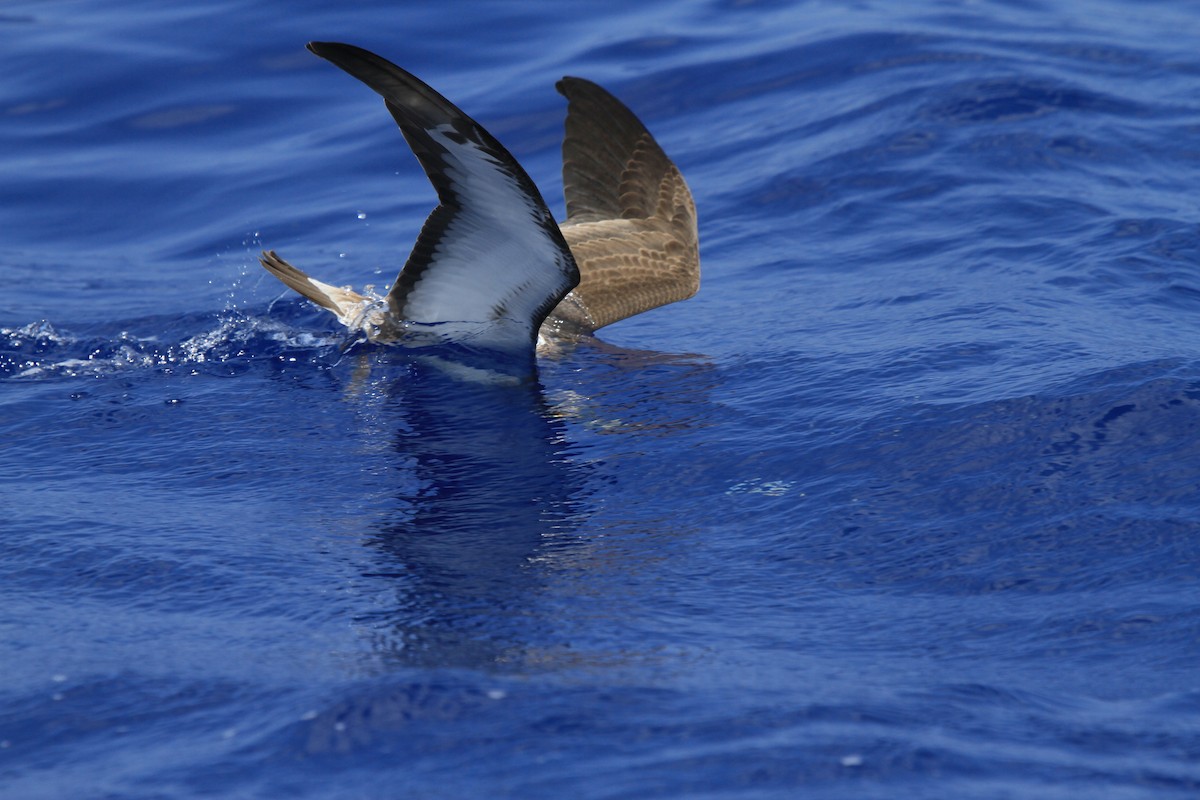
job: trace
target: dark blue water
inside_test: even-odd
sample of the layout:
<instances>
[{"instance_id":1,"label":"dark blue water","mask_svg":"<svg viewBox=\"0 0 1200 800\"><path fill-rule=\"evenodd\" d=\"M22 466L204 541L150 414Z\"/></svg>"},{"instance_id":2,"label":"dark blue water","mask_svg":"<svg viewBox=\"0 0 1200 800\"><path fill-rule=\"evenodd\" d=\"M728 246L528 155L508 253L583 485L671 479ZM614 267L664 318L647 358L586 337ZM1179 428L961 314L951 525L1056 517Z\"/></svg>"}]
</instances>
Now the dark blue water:
<instances>
[{"instance_id":1,"label":"dark blue water","mask_svg":"<svg viewBox=\"0 0 1200 800\"><path fill-rule=\"evenodd\" d=\"M7 2L0 13L0 673L0 796L7 798L741 798L1123 798L1200 797L1200 3L1139 0L579 3L447 2L443 4L222 3ZM559 76L577 73L606 85L638 112L688 176L700 208L704 283L697 298L606 328L598 340L541 362L537 385L473 385L387 349L343 346L335 321L285 292L254 261L267 246L331 283L389 285L434 197L377 97L302 48L308 39L347 40L378 51L425 78L483 122L523 161L561 217Z\"/></svg>"}]
</instances>

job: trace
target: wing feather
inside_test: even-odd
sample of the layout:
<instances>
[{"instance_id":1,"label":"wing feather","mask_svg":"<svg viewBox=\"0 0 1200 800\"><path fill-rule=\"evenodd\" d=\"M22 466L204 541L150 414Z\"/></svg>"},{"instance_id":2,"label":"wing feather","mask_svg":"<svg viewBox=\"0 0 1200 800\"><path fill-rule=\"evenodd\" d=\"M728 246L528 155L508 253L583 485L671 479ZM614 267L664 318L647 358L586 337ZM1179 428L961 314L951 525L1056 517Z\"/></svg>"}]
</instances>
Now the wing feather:
<instances>
[{"instance_id":1,"label":"wing feather","mask_svg":"<svg viewBox=\"0 0 1200 800\"><path fill-rule=\"evenodd\" d=\"M579 281L578 268L562 234L535 185L511 154L486 130L427 85L394 64L366 50L345 44L312 42L308 49L358 78L381 95L435 189L440 202L427 219L409 257L388 295L389 310L398 318L417 323L463 323L466 330L497 323L506 331L517 331L527 346L548 314Z\"/></svg>"},{"instance_id":2,"label":"wing feather","mask_svg":"<svg viewBox=\"0 0 1200 800\"><path fill-rule=\"evenodd\" d=\"M561 305L563 316L578 325L585 316L595 329L655 307L691 297L699 288L700 271L696 211L690 190L679 171L633 112L600 86L581 78L565 77L556 86L569 101L563 150L563 178L568 217L561 227L581 272L581 279L568 302ZM578 304L586 310L586 315L579 315Z\"/></svg>"}]
</instances>

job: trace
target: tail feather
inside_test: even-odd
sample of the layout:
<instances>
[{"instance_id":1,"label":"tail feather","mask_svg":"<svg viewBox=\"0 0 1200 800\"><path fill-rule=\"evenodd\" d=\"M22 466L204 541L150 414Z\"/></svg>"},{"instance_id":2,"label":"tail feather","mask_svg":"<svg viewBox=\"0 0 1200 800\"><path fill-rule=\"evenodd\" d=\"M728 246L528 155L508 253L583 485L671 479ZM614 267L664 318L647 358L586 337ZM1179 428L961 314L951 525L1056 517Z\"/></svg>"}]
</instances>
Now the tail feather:
<instances>
[{"instance_id":1,"label":"tail feather","mask_svg":"<svg viewBox=\"0 0 1200 800\"><path fill-rule=\"evenodd\" d=\"M287 286L320 306L333 312L343 324L352 325L355 318L361 315L364 304L368 302L367 298L347 288L341 288L330 285L310 277L281 258L273 251L264 251L259 258L261 265L269 272Z\"/></svg>"}]
</instances>

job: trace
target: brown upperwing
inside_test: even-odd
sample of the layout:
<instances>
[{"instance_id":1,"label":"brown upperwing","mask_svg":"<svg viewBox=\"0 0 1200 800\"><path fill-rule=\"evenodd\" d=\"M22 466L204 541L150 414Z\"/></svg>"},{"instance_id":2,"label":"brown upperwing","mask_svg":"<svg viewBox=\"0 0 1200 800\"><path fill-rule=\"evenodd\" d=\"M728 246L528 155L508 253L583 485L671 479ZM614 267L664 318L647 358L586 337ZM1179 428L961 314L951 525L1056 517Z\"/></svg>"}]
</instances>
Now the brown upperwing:
<instances>
[{"instance_id":1,"label":"brown upperwing","mask_svg":"<svg viewBox=\"0 0 1200 800\"><path fill-rule=\"evenodd\" d=\"M700 275L695 203L680 172L633 113L604 89L584 79L565 77L556 87L569 100L563 149L563 177L568 219L559 226L580 269L581 281L572 293L581 302L596 329L655 307L691 297L698 290Z\"/></svg>"}]
</instances>

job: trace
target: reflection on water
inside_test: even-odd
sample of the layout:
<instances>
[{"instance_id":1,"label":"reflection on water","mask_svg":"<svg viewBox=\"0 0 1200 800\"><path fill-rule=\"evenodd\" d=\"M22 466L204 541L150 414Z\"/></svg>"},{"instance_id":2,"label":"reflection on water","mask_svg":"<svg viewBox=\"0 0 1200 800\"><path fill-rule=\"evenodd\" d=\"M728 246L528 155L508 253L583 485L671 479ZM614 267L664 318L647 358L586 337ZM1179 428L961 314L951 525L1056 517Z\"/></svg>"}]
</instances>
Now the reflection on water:
<instances>
[{"instance_id":1,"label":"reflection on water","mask_svg":"<svg viewBox=\"0 0 1200 800\"><path fill-rule=\"evenodd\" d=\"M564 424L550 412L536 380L514 383L465 380L435 361L408 358L400 377L387 377L377 423L389 430L398 467L406 476L397 492L398 509L375 528L368 541L380 554L378 573L395 578L397 605L370 618L377 647L386 657L410 664L483 667L518 658L517 650L537 632L528 630L530 604L539 591L540 572L533 564L549 550L568 544L581 514L582 468L568 459Z\"/></svg>"},{"instance_id":2,"label":"reflection on water","mask_svg":"<svg viewBox=\"0 0 1200 800\"><path fill-rule=\"evenodd\" d=\"M663 641L659 620L644 615L646 599L670 584L663 576L694 543L697 530L674 513L691 465L665 464L651 452L669 441L700 432L715 418L711 395L718 372L702 357L625 350L594 341L585 344L587 358L543 360L539 366L556 389L548 394L537 380L518 384L468 381L440 364L397 348L369 348L356 363L348 394L362 411L367 440L385 441L390 489L365 541L376 552L370 576L386 583L391 599L376 613L356 617L389 677L341 696L294 728L283 751L316 758L352 752L422 753L425 733L447 724L506 737L519 707L537 710L546 698L531 703L514 677L560 670L607 674L654 665L655 674L673 673L690 654ZM587 443L597 437L619 446L607 450L611 458L597 459ZM556 724L572 725L577 699L564 699ZM614 491L627 502L597 503L595 494Z\"/></svg>"},{"instance_id":3,"label":"reflection on water","mask_svg":"<svg viewBox=\"0 0 1200 800\"><path fill-rule=\"evenodd\" d=\"M616 466L576 458L580 437L624 433L637 451L702 424L714 374L711 363L695 357L628 351L591 342L585 367L565 367L563 361L542 362L561 386L565 371L577 372L575 388L557 389L549 399L537 379L518 382L473 380L442 362L395 348L372 348L360 354L350 382L350 395L369 398L361 424L370 430L369 440L386 441L390 492L366 539L380 555L369 577L387 579L396 602L357 620L368 629L374 651L386 661L404 665L498 669L544 661L563 646L560 621L541 606L559 597L593 595L594 586L564 586L564 581L587 581L592 565L603 575L640 569L627 552L622 567L612 563L606 545L579 531L598 513L610 532L625 518L636 527L663 527L662 537L673 538L671 515L647 506L597 509L588 499L597 483L612 488ZM627 463L636 453L617 458L623 473L640 482L669 480L687 469L676 464L671 475L640 475L643 466ZM564 654L574 662L582 653Z\"/></svg>"}]
</instances>

